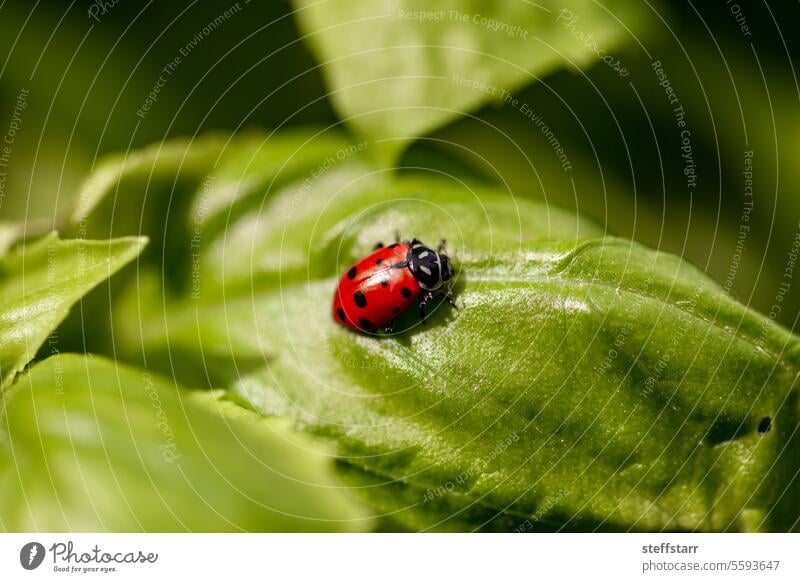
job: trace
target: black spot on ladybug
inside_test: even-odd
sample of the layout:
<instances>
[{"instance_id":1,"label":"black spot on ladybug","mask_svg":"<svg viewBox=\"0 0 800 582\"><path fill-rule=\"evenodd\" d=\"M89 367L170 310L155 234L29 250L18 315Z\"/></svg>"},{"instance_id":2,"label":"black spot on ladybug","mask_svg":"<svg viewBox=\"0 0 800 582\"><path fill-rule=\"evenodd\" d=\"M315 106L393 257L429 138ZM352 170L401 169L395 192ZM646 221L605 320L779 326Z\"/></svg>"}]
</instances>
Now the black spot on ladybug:
<instances>
[{"instance_id":1,"label":"black spot on ladybug","mask_svg":"<svg viewBox=\"0 0 800 582\"><path fill-rule=\"evenodd\" d=\"M377 259L375 264L378 265L382 264L383 260L380 258Z\"/></svg>"},{"instance_id":2,"label":"black spot on ladybug","mask_svg":"<svg viewBox=\"0 0 800 582\"><path fill-rule=\"evenodd\" d=\"M768 416L764 416L761 420L758 426L758 433L765 434L771 431L772 427L772 419Z\"/></svg>"},{"instance_id":3,"label":"black spot on ladybug","mask_svg":"<svg viewBox=\"0 0 800 582\"><path fill-rule=\"evenodd\" d=\"M376 327L375 326L371 321L367 319L362 317L363 318L359 318L359 326L364 329L367 330L372 330Z\"/></svg>"},{"instance_id":4,"label":"black spot on ladybug","mask_svg":"<svg viewBox=\"0 0 800 582\"><path fill-rule=\"evenodd\" d=\"M411 290L405 287L404 286L401 290L401 295L406 298L407 298L411 297L412 293Z\"/></svg>"},{"instance_id":5,"label":"black spot on ladybug","mask_svg":"<svg viewBox=\"0 0 800 582\"><path fill-rule=\"evenodd\" d=\"M345 315L344 311L341 307L337 309L338 318L339 317L341 321L345 321Z\"/></svg>"},{"instance_id":6,"label":"black spot on ladybug","mask_svg":"<svg viewBox=\"0 0 800 582\"><path fill-rule=\"evenodd\" d=\"M366 296L359 290L354 293L353 298L355 302L358 307L363 308L367 306Z\"/></svg>"},{"instance_id":7,"label":"black spot on ladybug","mask_svg":"<svg viewBox=\"0 0 800 582\"><path fill-rule=\"evenodd\" d=\"M388 248L392 249L396 247L397 245L397 243L390 244Z\"/></svg>"},{"instance_id":8,"label":"black spot on ladybug","mask_svg":"<svg viewBox=\"0 0 800 582\"><path fill-rule=\"evenodd\" d=\"M389 283L389 280L387 279L385 279L380 282L380 283L382 287L388 287Z\"/></svg>"},{"instance_id":9,"label":"black spot on ladybug","mask_svg":"<svg viewBox=\"0 0 800 582\"><path fill-rule=\"evenodd\" d=\"M395 307L392 309L393 313L397 313L396 314L400 312L400 308L396 307Z\"/></svg>"},{"instance_id":10,"label":"black spot on ladybug","mask_svg":"<svg viewBox=\"0 0 800 582\"><path fill-rule=\"evenodd\" d=\"M356 275L357 271L356 267L354 266L352 267L351 267L347 274L348 278L350 279L354 279Z\"/></svg>"}]
</instances>

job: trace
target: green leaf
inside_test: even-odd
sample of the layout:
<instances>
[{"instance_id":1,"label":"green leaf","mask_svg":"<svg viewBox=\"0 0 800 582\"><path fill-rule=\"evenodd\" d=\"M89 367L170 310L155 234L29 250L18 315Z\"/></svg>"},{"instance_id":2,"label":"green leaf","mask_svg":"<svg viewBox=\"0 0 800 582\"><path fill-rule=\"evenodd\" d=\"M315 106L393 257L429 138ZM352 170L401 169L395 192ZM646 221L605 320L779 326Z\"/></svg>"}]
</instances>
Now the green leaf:
<instances>
[{"instance_id":1,"label":"green leaf","mask_svg":"<svg viewBox=\"0 0 800 582\"><path fill-rule=\"evenodd\" d=\"M197 191L189 206L189 222L192 226L192 255L170 269L190 273L182 293L172 293L162 285L158 268L141 271L136 285L131 285L115 311L115 345L132 360L143 361L142 346L151 365L156 357L163 368L194 385L227 381L242 371L263 365L263 352L251 334L231 341L217 316L223 316L228 305L221 299L247 297L252 289L265 290L293 281L332 276L343 266L347 254L368 252L378 239L392 239L397 231L435 241L455 225L458 232L449 239L454 250L467 246L462 239L465 235L498 249L518 246L522 240L553 238L568 240L602 234L598 228L570 213L530 202L509 200L509 193L456 179L407 175L397 176L377 171L363 159L363 145L344 143L338 135L311 131L297 132L280 136L247 135L236 138L226 150L225 156L206 178L199 178ZM356 235L346 243L353 248L340 247L342 232ZM476 204L484 209L481 214L470 210Z\"/></svg>"},{"instance_id":2,"label":"green leaf","mask_svg":"<svg viewBox=\"0 0 800 582\"><path fill-rule=\"evenodd\" d=\"M334 478L331 457L279 420L266 420L209 392L187 392L170 381L96 357L65 355L48 359L26 372L6 395L4 423L8 433L0 444L0 530L7 531L349 531L368 529L370 520Z\"/></svg>"},{"instance_id":3,"label":"green leaf","mask_svg":"<svg viewBox=\"0 0 800 582\"><path fill-rule=\"evenodd\" d=\"M12 245L24 236L24 223L18 222L0 221L0 256L4 255Z\"/></svg>"},{"instance_id":4,"label":"green leaf","mask_svg":"<svg viewBox=\"0 0 800 582\"><path fill-rule=\"evenodd\" d=\"M156 271L141 280L115 310L115 345L123 353L180 375L194 372L191 383L229 386L240 400L265 415L291 417L300 428L335 443L341 474L379 512L390 517L395 528L447 530L793 530L798 519L798 341L786 330L738 303L699 270L673 256L615 239L599 239L603 232L572 214L448 176L377 172L357 154L308 174L295 174L265 192L274 172L270 164L249 164L217 183L233 189L237 174L248 176L222 230L210 228L197 250L192 292L166 294ZM335 325L328 311L338 275L380 240L391 240L395 231L433 243L445 237L457 267L456 310L439 306L425 327L411 311L401 318L399 335L382 338L360 336ZM226 215L224 203L212 215Z\"/></svg>"},{"instance_id":5,"label":"green leaf","mask_svg":"<svg viewBox=\"0 0 800 582\"><path fill-rule=\"evenodd\" d=\"M392 338L372 338L349 333L325 317L335 280L287 288L272 298L261 297L252 309L265 315L258 337L269 338L271 350L265 369L237 382L236 391L263 413L294 417L299 425L334 442L349 466L349 483L360 485L367 499L412 529L725 530L788 530L798 527L798 506L798 341L765 318L739 305L700 272L676 258L617 240L599 240L575 244L535 243L520 252L488 254L461 261L459 311L440 310L430 324ZM241 323L234 310L228 310L228 330Z\"/></svg>"},{"instance_id":6,"label":"green leaf","mask_svg":"<svg viewBox=\"0 0 800 582\"><path fill-rule=\"evenodd\" d=\"M94 287L139 255L147 241L142 238L125 238L103 241L75 240L61 240L53 233L33 242L26 242L0 258L0 378L3 386L33 358L39 348L58 325L68 314L70 307Z\"/></svg>"},{"instance_id":7,"label":"green leaf","mask_svg":"<svg viewBox=\"0 0 800 582\"><path fill-rule=\"evenodd\" d=\"M162 269L170 287L186 286L194 266L192 260L200 247L206 246L247 211L259 213L262 205L291 184L300 189L335 166L357 160L366 144L351 144L334 130L305 128L274 134L253 130L233 136L216 132L193 138L175 138L137 151L105 157L85 182L72 213L73 230L81 235L112 236L143 234L150 236L154 243L144 260ZM282 212L293 211L302 201L293 200ZM361 173L365 176L370 172L362 167Z\"/></svg>"},{"instance_id":8,"label":"green leaf","mask_svg":"<svg viewBox=\"0 0 800 582\"><path fill-rule=\"evenodd\" d=\"M766 62L760 61L747 46L726 45L724 54L709 50L706 41L687 35L678 39L665 27L661 35L648 34L646 54L639 45L629 45L619 56L631 72L624 82L609 67L599 66L583 75L560 75L516 94L522 104L537 111L536 121L525 118L519 107L485 108L479 115L448 126L428 142L483 170L488 177L506 184L516 193L573 209L607 227L609 233L678 254L698 265L742 301L763 312L772 312L795 237L800 208L790 208L800 197L782 195L788 185L800 183L800 166L793 161L800 150L800 118L794 81ZM694 167L705 169L688 188L685 158L661 155L679 141L674 118L676 107L682 107L691 128ZM791 328L800 309L800 287L782 291L777 321ZM654 83L654 67L667 78L680 103L669 103L662 84ZM775 167L774 172L747 172L747 166ZM566 160L557 155L556 145L566 151ZM762 192L753 205L750 192ZM690 61L693 75L682 75ZM737 123L719 123L719 119L737 119ZM752 83L763 75L768 84ZM759 106L769 100L771 107Z\"/></svg>"},{"instance_id":9,"label":"green leaf","mask_svg":"<svg viewBox=\"0 0 800 582\"><path fill-rule=\"evenodd\" d=\"M374 172L371 166L355 161L327 171L324 177L310 185L297 182L272 195L262 208L244 215L211 244L202 259L204 285L247 286L335 275L353 253L364 253L372 249L378 240L392 240L396 232L436 242L448 231L452 233L449 242L455 252L469 252L472 244L500 249L518 246L524 240L554 238L570 240L601 233L594 225L562 210L528 202L510 200L508 193L460 181L410 175L394 178ZM343 242L358 248L342 247ZM482 212L472 210L477 205Z\"/></svg>"},{"instance_id":10,"label":"green leaf","mask_svg":"<svg viewBox=\"0 0 800 582\"><path fill-rule=\"evenodd\" d=\"M87 237L106 238L135 235L148 236L152 243L142 257L142 263L159 265L162 269L168 285L180 285L185 273L177 268L183 258L188 254L190 246L186 216L190 195L229 145L232 136L222 132L210 132L201 136L176 138L153 144L144 148L104 157L84 182L75 200L70 217L71 227L70 234L83 238ZM101 312L108 312L107 297L90 297L91 309ZM108 341L104 336L104 325L98 324L89 329L91 337L101 337L104 343Z\"/></svg>"},{"instance_id":11,"label":"green leaf","mask_svg":"<svg viewBox=\"0 0 800 582\"><path fill-rule=\"evenodd\" d=\"M353 157L365 148L364 143L360 147L352 145L341 133L327 129L302 128L269 134L257 131L252 131L238 135L231 141L214 167L206 170L202 185L195 194L190 209L191 225L202 225L206 237L210 226L219 223L226 226L242 211L264 204L265 194L275 192L287 184L298 180L305 181L342 161Z\"/></svg>"},{"instance_id":12,"label":"green leaf","mask_svg":"<svg viewBox=\"0 0 800 582\"><path fill-rule=\"evenodd\" d=\"M339 114L361 134L373 138L388 152L396 152L406 141L419 137L491 101L500 102L504 97L502 91L511 92L561 67L585 67L600 61L596 50L611 51L625 41L641 21L640 8L630 3L607 1L601 3L584 0L529 2L494 2L490 0L449 0L433 4L419 0L384 0L376 2L354 2L346 0L295 0L299 25L322 68Z\"/></svg>"},{"instance_id":13,"label":"green leaf","mask_svg":"<svg viewBox=\"0 0 800 582\"><path fill-rule=\"evenodd\" d=\"M409 529L589 530L788 530L796 527L797 507L798 344L796 338L768 319L742 306L697 269L673 256L614 239L581 240L601 232L566 213L483 187L423 176L382 177L361 187L356 162L332 169L306 189L294 213L284 212L299 191L290 184L258 209L245 213L201 252L201 290L195 298L170 298L164 311L148 312L149 300L133 292L114 317L123 351L146 347L148 361L158 352L164 362L180 361L233 386L236 393L263 414L292 417L301 428L334 442L343 461L342 474L375 508ZM441 306L425 326L416 325L416 313L404 314L399 327L411 329L391 338L370 338L337 327L328 314L337 274L396 229L430 241L447 237L458 268L457 311ZM123 337L138 326L141 335L126 344ZM138 292L160 292L155 282ZM757 428L768 422L771 431L761 434Z\"/></svg>"},{"instance_id":14,"label":"green leaf","mask_svg":"<svg viewBox=\"0 0 800 582\"><path fill-rule=\"evenodd\" d=\"M135 151L109 155L103 158L85 181L74 203L70 219L82 233L89 233L99 236L118 236L120 232L124 234L163 234L162 221L181 189L187 187L194 188L218 158L231 137L224 133L209 133L199 137L170 139Z\"/></svg>"},{"instance_id":15,"label":"green leaf","mask_svg":"<svg viewBox=\"0 0 800 582\"><path fill-rule=\"evenodd\" d=\"M281 317L280 301L273 293L287 285L336 276L350 261L370 251L378 240L392 241L396 232L434 242L445 236L455 259L469 260L476 247L509 252L530 241L552 238L568 241L602 234L596 226L570 213L526 201L514 201L507 193L464 182L418 176L390 177L356 159L331 168L311 181L302 178L273 193L261 207L245 213L198 252L190 291L177 297L165 294L155 271L147 272L120 302L115 311L115 345L131 359L163 362L167 371L181 365L184 381L200 384L204 379L190 373L198 371L211 378L211 385L232 381L239 375L263 366L270 347L280 340L267 330ZM329 305L313 306L318 317L328 317Z\"/></svg>"}]
</instances>

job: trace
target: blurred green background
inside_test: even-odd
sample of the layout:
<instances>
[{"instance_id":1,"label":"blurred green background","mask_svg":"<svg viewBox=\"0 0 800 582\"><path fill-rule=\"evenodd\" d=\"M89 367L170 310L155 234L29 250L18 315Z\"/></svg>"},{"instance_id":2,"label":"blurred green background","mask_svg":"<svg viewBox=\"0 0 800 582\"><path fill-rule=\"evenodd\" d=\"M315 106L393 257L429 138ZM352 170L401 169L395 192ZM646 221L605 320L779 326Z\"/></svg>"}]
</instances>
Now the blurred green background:
<instances>
[{"instance_id":1,"label":"blurred green background","mask_svg":"<svg viewBox=\"0 0 800 582\"><path fill-rule=\"evenodd\" d=\"M597 59L582 70L556 68L513 93L522 102L531 104L566 151L571 169L565 171L542 131L516 108L499 100L467 113L405 149L398 167L432 167L506 185L516 196L541 198L558 205L576 208L604 226L609 233L631 238L686 257L728 287L738 299L794 328L800 300L797 283L776 303L800 217L798 154L800 150L800 91L792 60L798 55L797 36L786 26L797 21L798 2L668 2L643 5L624 25L630 34L611 51L630 73L624 78ZM174 136L193 135L216 129L238 131L251 126L270 128L339 124L321 69L301 36L291 3L285 2L8 2L0 6L0 118L4 132L20 111L20 94L25 104L8 158L0 208L0 221L22 221L30 231L59 227L80 185L102 154L136 148ZM651 63L661 61L690 126L696 185L688 189L675 117ZM232 12L206 39L191 46L194 37L227 10ZM752 207L747 207L745 167L747 152L752 152ZM165 75L164 68L184 51L180 65ZM158 92L145 112L148 96L158 85Z\"/></svg>"}]
</instances>

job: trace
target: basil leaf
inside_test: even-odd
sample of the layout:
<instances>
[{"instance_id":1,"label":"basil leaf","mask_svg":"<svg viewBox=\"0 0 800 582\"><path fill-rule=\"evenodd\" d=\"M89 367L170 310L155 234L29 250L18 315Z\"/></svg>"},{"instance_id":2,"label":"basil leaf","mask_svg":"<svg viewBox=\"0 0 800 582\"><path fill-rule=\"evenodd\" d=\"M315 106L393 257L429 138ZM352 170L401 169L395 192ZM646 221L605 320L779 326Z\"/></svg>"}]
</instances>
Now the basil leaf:
<instances>
[{"instance_id":1,"label":"basil leaf","mask_svg":"<svg viewBox=\"0 0 800 582\"><path fill-rule=\"evenodd\" d=\"M195 138L177 138L153 144L142 149L104 157L85 181L74 204L70 219L77 230L97 236L113 236L137 234L164 235L165 222L173 205L179 206L182 190L192 190L223 151L231 136L221 133L209 133Z\"/></svg>"},{"instance_id":2,"label":"basil leaf","mask_svg":"<svg viewBox=\"0 0 800 582\"><path fill-rule=\"evenodd\" d=\"M365 145L352 145L336 132L307 128L276 134L248 131L235 136L214 133L190 139L179 138L156 144L135 152L107 157L86 181L73 210L72 218L74 231L99 236L146 234L156 243L144 259L163 268L169 287L181 289L191 277L194 257L200 247L206 246L246 212L256 211L290 183L301 189L303 184L345 160L355 160Z\"/></svg>"},{"instance_id":3,"label":"basil leaf","mask_svg":"<svg viewBox=\"0 0 800 582\"><path fill-rule=\"evenodd\" d=\"M230 387L235 395L263 414L293 418L300 428L335 443L343 475L379 513L390 514L396 525L414 530L757 530L789 531L798 522L798 345L796 336L733 300L719 285L679 258L616 239L586 239L603 233L569 214L495 190L449 179L375 173L362 159L354 157L308 180L300 176L271 193L262 206L250 206L199 249L199 293L165 297L156 274L119 304L114 320L123 353L170 365L177 360ZM423 328L410 311L398 323L409 330L391 338L372 338L351 333L332 322L328 309L339 272L396 230L433 242L444 236L457 266L456 311L440 305ZM133 328L141 330L135 341L123 341Z\"/></svg>"},{"instance_id":4,"label":"basil leaf","mask_svg":"<svg viewBox=\"0 0 800 582\"><path fill-rule=\"evenodd\" d=\"M124 238L105 241L61 240L53 233L36 241L24 243L0 258L0 377L3 386L33 358L39 348L68 313L71 306L99 283L109 277L141 252L146 242L144 238Z\"/></svg>"},{"instance_id":5,"label":"basil leaf","mask_svg":"<svg viewBox=\"0 0 800 582\"><path fill-rule=\"evenodd\" d=\"M230 142L214 167L204 177L192 200L190 211L191 226L201 225L205 239L209 236L209 228L219 223L222 228L234 221L240 212L271 202L265 196L298 179L305 180L360 152L365 146L352 146L345 137L337 132L326 129L300 128L269 134L258 131L250 131L236 136Z\"/></svg>"},{"instance_id":6,"label":"basil leaf","mask_svg":"<svg viewBox=\"0 0 800 582\"><path fill-rule=\"evenodd\" d=\"M11 531L361 531L370 525L369 518L334 479L330 456L279 420L265 420L250 411L220 399L219 393L188 393L170 381L100 358L65 354L45 360L22 376L6 396L4 422L9 434L0 445L0 483L5 494L0 499L0 530Z\"/></svg>"},{"instance_id":7,"label":"basil leaf","mask_svg":"<svg viewBox=\"0 0 800 582\"><path fill-rule=\"evenodd\" d=\"M640 8L629 3L607 1L602 4L585 0L498 3L487 0L447 1L435 4L414 0L367 2L294 0L299 26L321 66L340 116L362 134L380 141L386 159L407 141L441 127L448 122L491 101L501 102L505 92L511 92L563 66L586 67L598 61L597 47L609 52L628 39L629 29L641 23ZM474 82L476 89L465 87Z\"/></svg>"},{"instance_id":8,"label":"basil leaf","mask_svg":"<svg viewBox=\"0 0 800 582\"><path fill-rule=\"evenodd\" d=\"M24 223L9 221L0 221L0 256L4 255L10 247L24 236L25 227Z\"/></svg>"},{"instance_id":9,"label":"basil leaf","mask_svg":"<svg viewBox=\"0 0 800 582\"><path fill-rule=\"evenodd\" d=\"M798 197L779 195L778 183L799 183L800 169L791 161L800 149L800 116L796 116L797 94L792 81L783 78L748 51L740 52L729 46L724 55L707 51L707 43L688 37L679 40L668 33L660 39L648 36L647 53L632 45L619 55L631 72L624 83L609 67L597 66L584 76L561 75L516 94L520 102L535 109L543 128L523 116L519 107L485 108L478 116L450 125L428 142L479 168L520 195L531 195L566 208L576 208L581 214L606 226L609 233L682 255L722 283L740 300L765 313L772 311L794 242L800 208L791 208ZM705 171L687 179L686 158L659 155L659 151L678 147L680 129L675 124L673 107L684 112L690 126L694 166ZM800 309L800 294L796 286L780 292L779 322L791 328ZM759 107L768 99L764 84L749 80L769 78L771 108ZM681 101L671 104L665 93L664 78ZM777 168L775 172L749 171L756 166ZM555 154L555 145L566 151L566 160ZM738 119L738 123L718 124L720 118ZM549 130L557 141L551 142L541 136ZM690 61L694 74L682 75ZM752 205L751 192L762 193ZM652 121L652 131L640 131Z\"/></svg>"},{"instance_id":10,"label":"basil leaf","mask_svg":"<svg viewBox=\"0 0 800 582\"><path fill-rule=\"evenodd\" d=\"M253 289L274 289L279 283L335 275L351 257L368 252L378 239L391 240L397 231L435 241L456 223L461 232L496 248L515 248L521 241L554 238L569 240L602 234L594 225L570 213L524 201L513 201L508 193L455 179L404 175L399 177L376 171L362 156L363 146L344 143L337 135L308 131L276 137L254 134L234 139L216 168L201 183L190 205L190 222L193 226L191 258L184 256L182 264L168 267L186 273L189 281L178 294L163 288L158 267L140 272L137 284L129 286L127 297L122 297L113 317L117 328L114 343L129 359L159 364L191 385L226 383L242 371L263 365L263 353L251 335L242 335L240 340L229 339L216 316L226 311L225 298L248 297ZM462 240L450 239L453 248L465 246ZM476 205L484 210L479 214L469 209ZM348 233L354 237L342 240L341 233ZM196 320L201 311L208 317ZM182 245L189 250L185 234Z\"/></svg>"},{"instance_id":11,"label":"basil leaf","mask_svg":"<svg viewBox=\"0 0 800 582\"><path fill-rule=\"evenodd\" d=\"M451 231L450 244L456 254L477 245L499 249L519 246L521 240L556 238L569 240L599 234L600 230L593 224L561 210L525 201L515 201L502 191L460 181L409 175L393 178L375 172L371 166L356 160L331 169L317 181L297 181L274 193L261 208L245 214L235 222L202 253L200 284L204 288L224 285L228 291L238 287L243 289L310 277L334 276L348 262L372 249L378 240L392 241L397 232L434 243Z\"/></svg>"},{"instance_id":12,"label":"basil leaf","mask_svg":"<svg viewBox=\"0 0 800 582\"><path fill-rule=\"evenodd\" d=\"M441 310L429 325L393 339L359 337L318 316L328 305L334 280L281 291L279 316L270 318L269 337L285 342L262 371L238 382L236 390L265 414L289 415L307 429L336 441L339 453L363 473L366 498L381 498L383 510L410 514L406 524L413 529L450 527L447 522L477 513L469 529L491 528L495 519L503 530L515 518L515 528L611 529L656 530L786 530L798 526L798 411L798 345L795 337L738 304L695 269L668 255L653 253L632 243L604 240L563 247L533 246L526 252L463 262L459 312ZM387 508L385 488L412 489ZM423 507L445 497L448 511L419 511Z\"/></svg>"},{"instance_id":13,"label":"basil leaf","mask_svg":"<svg viewBox=\"0 0 800 582\"><path fill-rule=\"evenodd\" d=\"M367 205L368 209L338 208L347 217L328 222L324 212L318 216L319 235L308 226L287 224L287 230L308 241L305 280L284 280L276 267L272 285L258 285L265 273L255 268L249 285L233 286L239 293L208 293L150 318L126 309L115 319L126 329L141 317L148 349L195 355L197 367L210 354L215 373L234 385L234 391L264 414L291 417L306 430L335 442L349 479L375 507L411 529L771 530L786 531L796 520L797 397L798 347L796 338L766 318L740 305L698 270L675 257L615 239L577 240L574 220L555 221L564 240L548 240L543 206L484 193L477 197L434 180L401 177L390 186L397 199ZM415 324L416 313L406 313L400 324L413 329L394 338L375 339L353 334L332 322L328 312L338 272L399 225L428 240L447 236L458 264L457 312L441 306L424 327ZM258 265L258 256L281 252L280 246L260 245L259 229L250 229L251 245L230 246L224 274L247 279L245 265ZM423 192L409 202L409 192Z\"/></svg>"},{"instance_id":14,"label":"basil leaf","mask_svg":"<svg viewBox=\"0 0 800 582\"><path fill-rule=\"evenodd\" d=\"M446 236L453 257L468 260L476 248L511 251L530 241L554 238L567 241L602 234L596 226L566 212L527 201L516 201L504 192L467 183L419 176L390 177L355 159L329 169L315 180L298 180L273 193L261 208L246 213L198 253L190 292L175 297L164 293L156 272L150 271L122 298L115 311L115 345L128 357L136 361L163 362L172 371L177 361L183 382L216 385L233 381L240 375L263 366L272 345L281 341L272 334L259 332L270 328L272 319L281 319L280 300L273 292L288 284L334 276L357 258L369 252L379 240L390 242L398 231L433 243ZM319 317L328 317L328 306L314 306Z\"/></svg>"}]
</instances>

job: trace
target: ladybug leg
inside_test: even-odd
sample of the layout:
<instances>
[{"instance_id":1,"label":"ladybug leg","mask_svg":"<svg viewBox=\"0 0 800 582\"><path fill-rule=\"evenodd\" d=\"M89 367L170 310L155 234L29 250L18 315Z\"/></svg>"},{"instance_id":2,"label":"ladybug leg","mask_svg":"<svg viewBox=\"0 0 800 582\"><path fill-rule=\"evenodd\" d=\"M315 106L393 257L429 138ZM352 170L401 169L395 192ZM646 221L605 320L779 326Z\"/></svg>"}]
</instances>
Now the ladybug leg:
<instances>
[{"instance_id":1,"label":"ladybug leg","mask_svg":"<svg viewBox=\"0 0 800 582\"><path fill-rule=\"evenodd\" d=\"M453 299L452 294L452 288L448 288L446 292L445 291L444 297L448 304L455 309L458 309L458 307Z\"/></svg>"},{"instance_id":2,"label":"ladybug leg","mask_svg":"<svg viewBox=\"0 0 800 582\"><path fill-rule=\"evenodd\" d=\"M396 320L391 320L384 328L384 332L389 333L393 333L396 322Z\"/></svg>"},{"instance_id":3,"label":"ladybug leg","mask_svg":"<svg viewBox=\"0 0 800 582\"><path fill-rule=\"evenodd\" d=\"M443 253L446 249L446 239L442 238L439 243L437 249L437 253Z\"/></svg>"},{"instance_id":4,"label":"ladybug leg","mask_svg":"<svg viewBox=\"0 0 800 582\"><path fill-rule=\"evenodd\" d=\"M394 231L395 240L395 244L400 243L401 241L400 232L397 230Z\"/></svg>"},{"instance_id":5,"label":"ladybug leg","mask_svg":"<svg viewBox=\"0 0 800 582\"><path fill-rule=\"evenodd\" d=\"M433 294L427 291L422 297L419 304L419 310L421 323L425 325L427 316L426 311L426 306L429 301L433 298Z\"/></svg>"}]
</instances>

